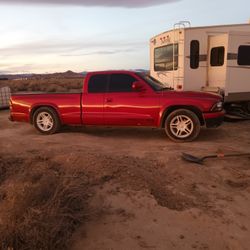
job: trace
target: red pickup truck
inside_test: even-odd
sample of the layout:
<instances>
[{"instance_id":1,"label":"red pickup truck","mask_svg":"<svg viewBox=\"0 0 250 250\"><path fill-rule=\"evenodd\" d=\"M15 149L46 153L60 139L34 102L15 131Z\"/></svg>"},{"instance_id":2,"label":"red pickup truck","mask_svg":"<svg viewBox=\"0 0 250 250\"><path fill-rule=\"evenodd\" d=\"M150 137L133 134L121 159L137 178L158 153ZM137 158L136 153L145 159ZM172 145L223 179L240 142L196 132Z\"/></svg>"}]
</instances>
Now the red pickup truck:
<instances>
[{"instance_id":1,"label":"red pickup truck","mask_svg":"<svg viewBox=\"0 0 250 250\"><path fill-rule=\"evenodd\" d=\"M88 73L85 79L82 93L50 93L12 94L10 102L10 120L28 122L34 125L37 130L44 134L52 134L60 130L61 125L93 125L116 126L143 126L164 128L169 138L175 141L193 141L199 134L201 126L212 127L218 127L223 121L224 115L222 99L219 95L201 92L178 92L168 88L153 78L136 72L128 71L106 71Z\"/></svg>"}]
</instances>

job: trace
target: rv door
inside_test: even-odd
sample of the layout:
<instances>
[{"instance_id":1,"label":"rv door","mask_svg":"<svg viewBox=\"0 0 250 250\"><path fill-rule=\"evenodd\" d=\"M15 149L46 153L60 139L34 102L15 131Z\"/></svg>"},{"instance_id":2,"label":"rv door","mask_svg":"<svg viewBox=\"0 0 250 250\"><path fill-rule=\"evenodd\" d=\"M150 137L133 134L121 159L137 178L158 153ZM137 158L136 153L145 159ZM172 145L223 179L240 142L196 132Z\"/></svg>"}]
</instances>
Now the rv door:
<instances>
[{"instance_id":1,"label":"rv door","mask_svg":"<svg viewBox=\"0 0 250 250\"><path fill-rule=\"evenodd\" d=\"M250 101L250 32L230 32L228 51L229 56L228 60L227 84L225 90L225 102L233 102Z\"/></svg>"},{"instance_id":2,"label":"rv door","mask_svg":"<svg viewBox=\"0 0 250 250\"><path fill-rule=\"evenodd\" d=\"M227 57L228 38L228 34L224 34L222 35L214 35L208 36L208 58L207 79L207 84L208 86L213 88L213 87L217 88L218 87L224 90L226 79Z\"/></svg>"}]
</instances>

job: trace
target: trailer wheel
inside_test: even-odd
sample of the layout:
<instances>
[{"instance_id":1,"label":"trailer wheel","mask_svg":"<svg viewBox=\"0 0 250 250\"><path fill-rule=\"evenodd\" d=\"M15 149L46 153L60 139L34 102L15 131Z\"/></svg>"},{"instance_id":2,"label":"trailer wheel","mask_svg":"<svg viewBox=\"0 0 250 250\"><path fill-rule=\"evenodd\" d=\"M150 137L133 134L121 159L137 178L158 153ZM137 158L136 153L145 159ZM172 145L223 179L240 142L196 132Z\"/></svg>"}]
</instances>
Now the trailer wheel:
<instances>
[{"instance_id":1,"label":"trailer wheel","mask_svg":"<svg viewBox=\"0 0 250 250\"><path fill-rule=\"evenodd\" d=\"M168 137L172 140L176 142L189 142L195 140L198 136L200 132L201 125L198 117L195 113L189 110L183 109L178 109L169 114L165 121L165 131Z\"/></svg>"},{"instance_id":2,"label":"trailer wheel","mask_svg":"<svg viewBox=\"0 0 250 250\"><path fill-rule=\"evenodd\" d=\"M42 107L35 111L33 118L33 122L34 126L40 133L45 134L53 134L59 131L61 124L57 114L54 110L54 109L47 107Z\"/></svg>"},{"instance_id":3,"label":"trailer wheel","mask_svg":"<svg viewBox=\"0 0 250 250\"><path fill-rule=\"evenodd\" d=\"M250 100L248 103L247 101L244 105L244 108L247 113L250 114Z\"/></svg>"}]
</instances>

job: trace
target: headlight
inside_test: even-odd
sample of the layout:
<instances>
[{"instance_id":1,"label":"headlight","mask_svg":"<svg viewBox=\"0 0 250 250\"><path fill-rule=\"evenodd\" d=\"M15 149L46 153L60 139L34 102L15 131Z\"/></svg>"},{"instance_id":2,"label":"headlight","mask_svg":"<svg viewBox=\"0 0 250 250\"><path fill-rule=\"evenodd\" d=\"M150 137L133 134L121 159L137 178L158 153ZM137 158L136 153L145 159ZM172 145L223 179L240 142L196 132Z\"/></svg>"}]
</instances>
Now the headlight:
<instances>
[{"instance_id":1,"label":"headlight","mask_svg":"<svg viewBox=\"0 0 250 250\"><path fill-rule=\"evenodd\" d=\"M219 102L218 102L214 105L213 106L211 110L211 111L216 112L222 111L223 109L223 102L221 101Z\"/></svg>"}]
</instances>

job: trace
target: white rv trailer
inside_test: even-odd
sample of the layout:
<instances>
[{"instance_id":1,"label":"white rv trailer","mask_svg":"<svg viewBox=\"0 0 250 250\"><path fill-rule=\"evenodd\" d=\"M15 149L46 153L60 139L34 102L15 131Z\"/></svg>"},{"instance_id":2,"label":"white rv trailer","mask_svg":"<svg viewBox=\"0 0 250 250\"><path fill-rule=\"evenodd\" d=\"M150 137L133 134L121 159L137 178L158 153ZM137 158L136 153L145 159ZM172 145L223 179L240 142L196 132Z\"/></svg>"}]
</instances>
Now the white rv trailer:
<instances>
[{"instance_id":1,"label":"white rv trailer","mask_svg":"<svg viewBox=\"0 0 250 250\"><path fill-rule=\"evenodd\" d=\"M250 114L250 24L242 24L200 27L190 27L190 23L185 21L174 25L173 29L160 34L150 39L150 75L166 85L176 90L180 90L209 91L223 94L225 103L243 103Z\"/></svg>"}]
</instances>

